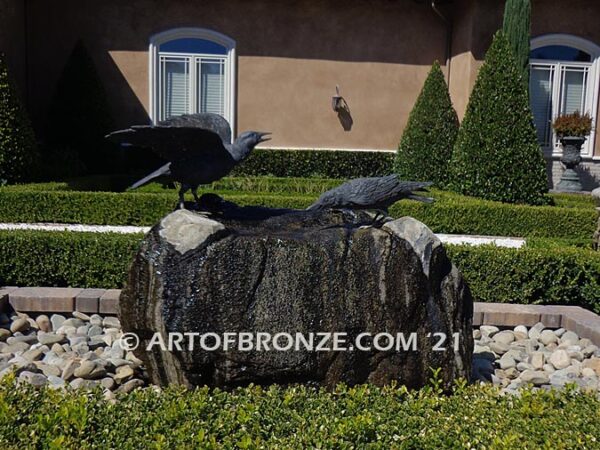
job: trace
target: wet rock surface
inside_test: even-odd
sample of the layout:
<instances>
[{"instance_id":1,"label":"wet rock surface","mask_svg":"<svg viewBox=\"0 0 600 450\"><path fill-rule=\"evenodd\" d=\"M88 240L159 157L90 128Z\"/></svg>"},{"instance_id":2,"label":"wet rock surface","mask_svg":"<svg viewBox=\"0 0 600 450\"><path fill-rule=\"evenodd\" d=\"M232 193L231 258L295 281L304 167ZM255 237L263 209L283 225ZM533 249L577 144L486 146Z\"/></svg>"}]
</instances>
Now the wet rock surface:
<instances>
[{"instance_id":1,"label":"wet rock surface","mask_svg":"<svg viewBox=\"0 0 600 450\"><path fill-rule=\"evenodd\" d=\"M124 328L139 335L142 343L136 354L143 361L153 383L231 387L251 383L261 384L302 382L330 387L340 382L351 384L367 382L382 385L395 380L410 387L419 387L427 383L433 368L442 367L440 375L447 386L457 377L467 377L471 370L472 334L472 299L461 275L447 258L441 243L425 225L411 218L374 223L372 215L362 212L293 212L247 221L237 209L235 214L217 217L188 211L177 211L166 217L147 234L130 270L128 283L120 298L120 318ZM308 337L312 333L345 333L350 344L361 333L416 336L417 351L313 351L305 349L282 351L241 351L237 348L208 351L198 348L165 351L155 345L150 352L145 350L156 332L165 338L171 333L223 334L228 333L284 333ZM433 333L446 334L445 351L434 351L432 347L439 341ZM456 332L456 349L451 341Z\"/></svg>"}]
</instances>

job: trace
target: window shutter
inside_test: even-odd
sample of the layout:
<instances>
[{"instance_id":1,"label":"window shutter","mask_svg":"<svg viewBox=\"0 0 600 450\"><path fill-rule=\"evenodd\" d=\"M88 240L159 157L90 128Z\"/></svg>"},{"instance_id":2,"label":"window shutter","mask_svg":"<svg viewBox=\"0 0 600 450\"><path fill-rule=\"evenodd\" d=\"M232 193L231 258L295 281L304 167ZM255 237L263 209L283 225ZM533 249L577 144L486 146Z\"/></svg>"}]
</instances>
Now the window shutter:
<instances>
[{"instance_id":1,"label":"window shutter","mask_svg":"<svg viewBox=\"0 0 600 450\"><path fill-rule=\"evenodd\" d=\"M563 66L561 91L561 101L560 114L568 114L577 111L585 113L585 108L586 82L587 68Z\"/></svg>"},{"instance_id":2,"label":"window shutter","mask_svg":"<svg viewBox=\"0 0 600 450\"><path fill-rule=\"evenodd\" d=\"M225 87L224 66L224 62L220 60L215 61L214 60L199 60L199 66L198 75L200 79L200 86L199 111L224 115L224 106L225 102L224 95Z\"/></svg>"},{"instance_id":3,"label":"window shutter","mask_svg":"<svg viewBox=\"0 0 600 450\"><path fill-rule=\"evenodd\" d=\"M164 61L163 81L164 107L163 109L164 113L164 119L174 116L185 114L189 112L189 76L188 63L185 58L177 59L173 58L169 58Z\"/></svg>"}]
</instances>

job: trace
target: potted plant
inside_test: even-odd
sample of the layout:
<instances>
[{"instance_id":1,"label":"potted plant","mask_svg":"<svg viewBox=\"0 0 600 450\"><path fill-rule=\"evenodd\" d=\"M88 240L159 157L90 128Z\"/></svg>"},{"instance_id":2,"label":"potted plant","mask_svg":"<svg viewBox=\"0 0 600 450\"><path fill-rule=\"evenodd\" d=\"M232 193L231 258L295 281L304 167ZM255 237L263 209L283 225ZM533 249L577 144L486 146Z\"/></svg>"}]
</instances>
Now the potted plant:
<instances>
[{"instance_id":1,"label":"potted plant","mask_svg":"<svg viewBox=\"0 0 600 450\"><path fill-rule=\"evenodd\" d=\"M592 119L588 113L582 115L578 110L573 113L558 116L554 121L552 125L554 130L562 144L563 150L561 161L565 168L557 187L558 191L582 191L582 186L580 180L575 168L581 161L581 148L592 129Z\"/></svg>"}]
</instances>

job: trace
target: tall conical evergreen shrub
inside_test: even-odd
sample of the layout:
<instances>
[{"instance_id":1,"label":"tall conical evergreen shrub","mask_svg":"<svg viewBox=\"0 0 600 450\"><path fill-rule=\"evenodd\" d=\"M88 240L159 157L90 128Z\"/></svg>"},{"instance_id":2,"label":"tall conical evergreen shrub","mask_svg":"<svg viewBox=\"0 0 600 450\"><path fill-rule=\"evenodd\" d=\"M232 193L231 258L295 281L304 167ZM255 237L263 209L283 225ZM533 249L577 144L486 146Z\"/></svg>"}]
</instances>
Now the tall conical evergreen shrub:
<instances>
[{"instance_id":1,"label":"tall conical evergreen shrub","mask_svg":"<svg viewBox=\"0 0 600 450\"><path fill-rule=\"evenodd\" d=\"M114 123L111 115L104 88L93 61L82 41L78 41L75 46L66 64L58 83L49 111L46 138L52 153L73 154L79 158L87 168L88 172L110 172L114 161L114 147L104 139L105 135L114 130Z\"/></svg>"},{"instance_id":2,"label":"tall conical evergreen shrub","mask_svg":"<svg viewBox=\"0 0 600 450\"><path fill-rule=\"evenodd\" d=\"M546 203L544 195L547 191L546 165L536 135L527 92L510 46L502 32L497 32L477 77L458 136L450 165L452 177L451 188L460 193L503 202L538 204Z\"/></svg>"},{"instance_id":3,"label":"tall conical evergreen shrub","mask_svg":"<svg viewBox=\"0 0 600 450\"><path fill-rule=\"evenodd\" d=\"M459 124L457 115L452 105L447 85L439 64L436 60L425 82L421 92L411 112L397 152L395 167L396 171L402 178L419 181L432 181L439 186L445 186L449 180L448 165L457 135Z\"/></svg>"},{"instance_id":4,"label":"tall conical evergreen shrub","mask_svg":"<svg viewBox=\"0 0 600 450\"><path fill-rule=\"evenodd\" d=\"M530 34L531 9L530 0L506 0L503 25L503 31L513 50L517 61L518 67L522 70L524 82L528 85L529 75Z\"/></svg>"},{"instance_id":5,"label":"tall conical evergreen shrub","mask_svg":"<svg viewBox=\"0 0 600 450\"><path fill-rule=\"evenodd\" d=\"M35 136L30 121L24 108L21 103L14 85L9 76L4 54L0 53L0 184L23 181L30 178L37 168L38 154Z\"/></svg>"}]
</instances>

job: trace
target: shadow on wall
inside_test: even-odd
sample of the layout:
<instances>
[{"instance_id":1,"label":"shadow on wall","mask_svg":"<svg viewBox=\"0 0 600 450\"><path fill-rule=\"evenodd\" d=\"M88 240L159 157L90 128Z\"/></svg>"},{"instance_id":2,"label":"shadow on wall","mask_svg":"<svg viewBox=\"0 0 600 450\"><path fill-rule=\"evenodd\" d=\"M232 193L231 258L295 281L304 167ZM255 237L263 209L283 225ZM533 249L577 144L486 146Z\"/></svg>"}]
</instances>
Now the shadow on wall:
<instances>
[{"instance_id":1,"label":"shadow on wall","mask_svg":"<svg viewBox=\"0 0 600 450\"><path fill-rule=\"evenodd\" d=\"M584 163L578 166L576 170L580 177L581 182L584 190L589 192L599 186L600 182L600 174L597 170L594 174L589 166ZM599 168L600 171L600 165Z\"/></svg>"}]
</instances>

